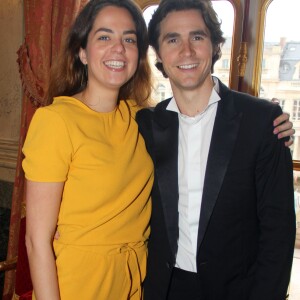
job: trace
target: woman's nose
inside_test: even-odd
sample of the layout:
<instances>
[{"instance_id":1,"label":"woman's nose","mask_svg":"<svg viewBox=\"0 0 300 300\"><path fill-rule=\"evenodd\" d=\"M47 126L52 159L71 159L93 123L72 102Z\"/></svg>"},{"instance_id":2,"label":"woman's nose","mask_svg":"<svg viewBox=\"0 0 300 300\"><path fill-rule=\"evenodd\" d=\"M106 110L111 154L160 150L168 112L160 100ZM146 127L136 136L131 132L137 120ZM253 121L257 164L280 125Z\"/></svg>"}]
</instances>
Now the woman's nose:
<instances>
[{"instance_id":1,"label":"woman's nose","mask_svg":"<svg viewBox=\"0 0 300 300\"><path fill-rule=\"evenodd\" d=\"M125 48L124 45L123 40L118 40L114 43L113 47L113 51L115 51L119 53L121 53L125 52Z\"/></svg>"}]
</instances>

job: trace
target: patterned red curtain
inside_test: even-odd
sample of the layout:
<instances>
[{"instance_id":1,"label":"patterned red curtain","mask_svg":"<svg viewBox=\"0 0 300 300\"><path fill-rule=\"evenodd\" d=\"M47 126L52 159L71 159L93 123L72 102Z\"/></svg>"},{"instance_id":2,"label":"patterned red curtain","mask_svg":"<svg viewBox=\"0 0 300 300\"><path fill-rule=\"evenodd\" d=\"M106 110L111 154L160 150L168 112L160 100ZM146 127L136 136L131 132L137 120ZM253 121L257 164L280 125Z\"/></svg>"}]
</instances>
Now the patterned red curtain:
<instances>
[{"instance_id":1,"label":"patterned red curtain","mask_svg":"<svg viewBox=\"0 0 300 300\"><path fill-rule=\"evenodd\" d=\"M21 150L24 142L29 124L36 108L45 104L45 99L51 64L57 56L61 45L66 36L68 30L75 17L88 0L24 0L25 39L18 52L18 62L23 91L22 110L21 124L17 165L12 202L7 260L8 262L13 261L18 256L17 270L6 271L3 295L3 300L11 300L14 294L14 299L31 299L31 284L24 242L25 226L24 175L21 164L23 158Z\"/></svg>"}]
</instances>

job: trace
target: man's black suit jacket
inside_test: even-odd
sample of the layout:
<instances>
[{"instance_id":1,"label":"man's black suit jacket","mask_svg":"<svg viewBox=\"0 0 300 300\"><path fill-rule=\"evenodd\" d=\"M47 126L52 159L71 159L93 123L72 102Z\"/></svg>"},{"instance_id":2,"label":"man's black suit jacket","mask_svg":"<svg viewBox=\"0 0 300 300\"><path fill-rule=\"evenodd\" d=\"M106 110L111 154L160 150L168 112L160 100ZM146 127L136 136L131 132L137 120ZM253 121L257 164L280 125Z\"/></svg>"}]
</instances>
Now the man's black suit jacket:
<instances>
[{"instance_id":1,"label":"man's black suit jacket","mask_svg":"<svg viewBox=\"0 0 300 300\"><path fill-rule=\"evenodd\" d=\"M281 112L280 107L267 101L230 90L219 81L221 99L218 104L207 164L199 225L197 249L197 266L199 281L203 295L202 300L284 300L290 277L295 236L295 222L291 152L273 133L273 121ZM144 300L162 300L166 299L177 250L178 232L178 113L166 110L170 98L158 104L155 109L143 109L137 115L137 122L155 166L155 180L152 193L152 206L151 231L146 279L144 285Z\"/></svg>"}]
</instances>

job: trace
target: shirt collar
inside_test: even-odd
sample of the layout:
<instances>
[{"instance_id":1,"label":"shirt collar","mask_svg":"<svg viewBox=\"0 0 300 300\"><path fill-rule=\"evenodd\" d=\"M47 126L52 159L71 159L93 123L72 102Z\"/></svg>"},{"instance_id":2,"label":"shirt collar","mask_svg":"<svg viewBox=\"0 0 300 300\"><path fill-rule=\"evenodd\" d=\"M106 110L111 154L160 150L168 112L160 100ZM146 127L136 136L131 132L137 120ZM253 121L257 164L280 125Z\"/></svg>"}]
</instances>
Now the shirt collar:
<instances>
[{"instance_id":1,"label":"shirt collar","mask_svg":"<svg viewBox=\"0 0 300 300\"><path fill-rule=\"evenodd\" d=\"M198 114L201 114L206 111L208 107L217 102L221 100L220 96L219 95L219 82L216 77L212 76L212 77L214 84L208 104L205 110ZM175 99L176 98L172 97L166 109L167 110L176 112L181 115L182 115L180 112Z\"/></svg>"}]
</instances>

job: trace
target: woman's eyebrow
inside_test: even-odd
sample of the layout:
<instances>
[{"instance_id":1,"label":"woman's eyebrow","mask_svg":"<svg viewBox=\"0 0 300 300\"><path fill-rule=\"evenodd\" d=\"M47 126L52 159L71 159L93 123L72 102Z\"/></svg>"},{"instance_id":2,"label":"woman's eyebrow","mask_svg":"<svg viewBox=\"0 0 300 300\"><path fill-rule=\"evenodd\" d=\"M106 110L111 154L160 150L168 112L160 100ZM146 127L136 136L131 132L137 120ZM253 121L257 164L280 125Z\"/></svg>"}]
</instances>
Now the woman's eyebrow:
<instances>
[{"instance_id":1,"label":"woman's eyebrow","mask_svg":"<svg viewBox=\"0 0 300 300\"><path fill-rule=\"evenodd\" d=\"M101 27L97 29L94 33L95 34L97 34L99 32L114 33L115 32L111 29L103 27ZM137 35L136 30L130 29L131 30L127 30L123 31L123 34L133 34Z\"/></svg>"}]
</instances>

